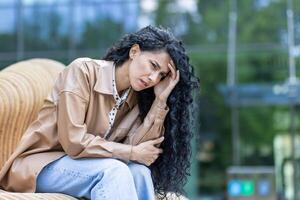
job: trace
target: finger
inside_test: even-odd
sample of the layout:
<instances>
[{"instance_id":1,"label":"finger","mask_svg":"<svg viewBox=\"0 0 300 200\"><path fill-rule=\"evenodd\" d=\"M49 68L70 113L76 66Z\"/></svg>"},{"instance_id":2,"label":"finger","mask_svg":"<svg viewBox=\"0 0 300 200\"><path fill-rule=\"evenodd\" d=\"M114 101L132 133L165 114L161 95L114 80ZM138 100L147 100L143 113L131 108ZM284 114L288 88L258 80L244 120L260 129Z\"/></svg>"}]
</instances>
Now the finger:
<instances>
[{"instance_id":1,"label":"finger","mask_svg":"<svg viewBox=\"0 0 300 200\"><path fill-rule=\"evenodd\" d=\"M156 139L152 140L152 144L157 144L161 143L164 139L163 135L162 137L160 137Z\"/></svg>"},{"instance_id":2,"label":"finger","mask_svg":"<svg viewBox=\"0 0 300 200\"><path fill-rule=\"evenodd\" d=\"M159 147L159 154L163 153L163 149L160 149Z\"/></svg>"},{"instance_id":3,"label":"finger","mask_svg":"<svg viewBox=\"0 0 300 200\"><path fill-rule=\"evenodd\" d=\"M175 69L169 62L168 65L168 66L171 72L172 79L175 79L176 78L176 74Z\"/></svg>"},{"instance_id":4,"label":"finger","mask_svg":"<svg viewBox=\"0 0 300 200\"><path fill-rule=\"evenodd\" d=\"M178 82L180 78L180 71L178 69L177 72L176 81Z\"/></svg>"},{"instance_id":5,"label":"finger","mask_svg":"<svg viewBox=\"0 0 300 200\"><path fill-rule=\"evenodd\" d=\"M176 69L175 65L172 59L171 58L170 63L174 68L175 69Z\"/></svg>"},{"instance_id":6,"label":"finger","mask_svg":"<svg viewBox=\"0 0 300 200\"><path fill-rule=\"evenodd\" d=\"M162 142L164 139L164 137L159 137L161 138L158 138L154 140L151 141L152 144L155 145L153 144L158 144Z\"/></svg>"},{"instance_id":7,"label":"finger","mask_svg":"<svg viewBox=\"0 0 300 200\"><path fill-rule=\"evenodd\" d=\"M180 77L180 72L178 69L176 72L177 76L176 74L176 79L171 83L173 83L172 86L172 90L174 88L179 81Z\"/></svg>"},{"instance_id":8,"label":"finger","mask_svg":"<svg viewBox=\"0 0 300 200\"><path fill-rule=\"evenodd\" d=\"M163 150L159 148L154 148L156 149L152 152L156 155L158 155L162 153L163 151Z\"/></svg>"},{"instance_id":9,"label":"finger","mask_svg":"<svg viewBox=\"0 0 300 200\"><path fill-rule=\"evenodd\" d=\"M154 157L151 161L151 164L155 162L156 159Z\"/></svg>"},{"instance_id":10,"label":"finger","mask_svg":"<svg viewBox=\"0 0 300 200\"><path fill-rule=\"evenodd\" d=\"M170 70L167 75L168 76L172 78L173 80L174 76L174 73L170 64L168 62L168 67Z\"/></svg>"},{"instance_id":11,"label":"finger","mask_svg":"<svg viewBox=\"0 0 300 200\"><path fill-rule=\"evenodd\" d=\"M152 145L147 148L149 151L150 152L153 154L157 154L162 153L162 149L157 147L152 144Z\"/></svg>"},{"instance_id":12,"label":"finger","mask_svg":"<svg viewBox=\"0 0 300 200\"><path fill-rule=\"evenodd\" d=\"M153 159L149 159L147 162L149 167L154 161L153 160Z\"/></svg>"},{"instance_id":13,"label":"finger","mask_svg":"<svg viewBox=\"0 0 300 200\"><path fill-rule=\"evenodd\" d=\"M172 59L170 62L170 63L174 70L175 71L177 71L178 70L175 65ZM177 76L176 72L175 73Z\"/></svg>"}]
</instances>

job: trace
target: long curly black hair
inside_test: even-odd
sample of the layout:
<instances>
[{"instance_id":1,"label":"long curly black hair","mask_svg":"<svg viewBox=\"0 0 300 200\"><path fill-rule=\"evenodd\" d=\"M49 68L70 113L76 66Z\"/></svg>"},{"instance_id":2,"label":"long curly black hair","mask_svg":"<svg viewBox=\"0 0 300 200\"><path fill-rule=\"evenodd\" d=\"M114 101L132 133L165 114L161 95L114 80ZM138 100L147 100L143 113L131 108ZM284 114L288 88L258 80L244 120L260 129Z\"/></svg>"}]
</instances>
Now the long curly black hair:
<instances>
[{"instance_id":1,"label":"long curly black hair","mask_svg":"<svg viewBox=\"0 0 300 200\"><path fill-rule=\"evenodd\" d=\"M190 169L191 147L191 140L193 136L192 127L193 113L195 104L193 102L193 90L199 88L199 80L194 74L194 68L189 62L189 58L186 53L182 42L175 38L169 30L162 27L146 26L135 33L127 34L113 45L107 52L103 59L113 61L117 67L123 64L129 57L129 50L134 44L138 44L142 51L164 51L168 53L173 61L176 67L180 72L180 80L172 91L167 101L170 110L164 122L165 131L164 136L165 138L160 147L163 148L163 152L150 167L154 184L155 190L159 195L159 199L167 199L166 192L173 192L177 194L186 194L182 187L186 184ZM140 111L140 116L143 121L149 110L155 98L153 87L138 92L138 104Z\"/></svg>"}]
</instances>

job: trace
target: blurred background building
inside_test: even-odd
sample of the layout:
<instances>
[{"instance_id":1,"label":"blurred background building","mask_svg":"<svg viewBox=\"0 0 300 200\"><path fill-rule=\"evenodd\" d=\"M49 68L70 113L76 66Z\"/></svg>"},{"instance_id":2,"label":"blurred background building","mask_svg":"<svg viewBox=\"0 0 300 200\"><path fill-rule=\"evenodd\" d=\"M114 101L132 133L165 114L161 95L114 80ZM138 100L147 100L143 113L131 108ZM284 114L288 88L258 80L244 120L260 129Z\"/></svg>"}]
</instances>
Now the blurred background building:
<instances>
[{"instance_id":1,"label":"blurred background building","mask_svg":"<svg viewBox=\"0 0 300 200\"><path fill-rule=\"evenodd\" d=\"M296 89L296 100L292 105L288 97L275 96L285 90L284 84L288 81L291 74L291 54L294 65L294 76L299 78L300 30L300 1L295 0L174 0L6 0L0 0L0 70L19 60L36 57L52 58L67 64L76 57L101 58L109 46L124 34L135 31L149 24L167 26L184 42L192 64L201 81L201 95L197 100L199 109L196 119L194 133L201 139L193 141L194 150L190 176L186 189L188 196L192 199L210 200L215 199L265 199L275 192L277 199L297 199L295 189L294 182L300 179L300 143L297 137L299 133L299 106L297 99L300 91ZM293 44L291 44L288 20L289 11L293 10L292 21ZM267 177L261 182L257 183L258 177ZM246 189L240 193L241 184ZM259 190L263 196L255 196ZM229 72L234 65L234 74ZM234 93L237 99L231 99ZM230 80L234 79L234 85ZM272 185L275 180L276 186ZM270 181L269 186L266 181ZM257 185L261 185L262 190Z\"/></svg>"}]
</instances>

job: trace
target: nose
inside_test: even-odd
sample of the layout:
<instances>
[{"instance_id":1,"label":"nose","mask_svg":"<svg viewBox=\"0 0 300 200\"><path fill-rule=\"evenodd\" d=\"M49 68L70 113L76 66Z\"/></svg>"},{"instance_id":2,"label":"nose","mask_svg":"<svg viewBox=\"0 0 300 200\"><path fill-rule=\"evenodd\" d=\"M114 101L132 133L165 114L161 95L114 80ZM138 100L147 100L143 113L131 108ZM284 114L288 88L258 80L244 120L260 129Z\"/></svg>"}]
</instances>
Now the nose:
<instances>
[{"instance_id":1,"label":"nose","mask_svg":"<svg viewBox=\"0 0 300 200\"><path fill-rule=\"evenodd\" d=\"M152 72L148 77L148 78L151 83L155 83L159 82L160 78L160 76L159 72Z\"/></svg>"}]
</instances>

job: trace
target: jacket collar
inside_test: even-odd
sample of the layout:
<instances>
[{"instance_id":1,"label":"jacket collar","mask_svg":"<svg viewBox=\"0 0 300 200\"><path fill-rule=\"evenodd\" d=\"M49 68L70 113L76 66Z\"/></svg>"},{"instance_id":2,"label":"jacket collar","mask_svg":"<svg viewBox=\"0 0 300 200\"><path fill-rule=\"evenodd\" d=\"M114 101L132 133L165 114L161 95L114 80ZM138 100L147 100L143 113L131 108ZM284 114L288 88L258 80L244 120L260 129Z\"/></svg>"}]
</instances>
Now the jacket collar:
<instances>
[{"instance_id":1,"label":"jacket collar","mask_svg":"<svg viewBox=\"0 0 300 200\"><path fill-rule=\"evenodd\" d=\"M102 94L106 94L114 96L113 95L113 78L115 78L114 75L113 70L115 70L115 67L113 62L112 61L100 60L95 60L99 65L99 71L98 71L96 79L97 79L94 87L93 90ZM137 93L132 89L131 89L126 100L125 99L131 110L137 103Z\"/></svg>"}]
</instances>

